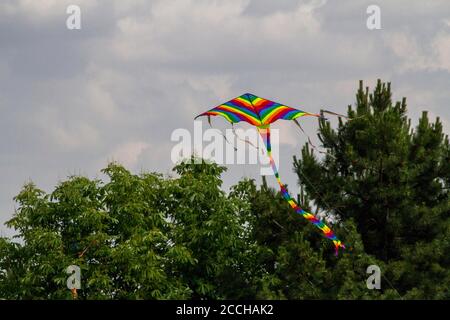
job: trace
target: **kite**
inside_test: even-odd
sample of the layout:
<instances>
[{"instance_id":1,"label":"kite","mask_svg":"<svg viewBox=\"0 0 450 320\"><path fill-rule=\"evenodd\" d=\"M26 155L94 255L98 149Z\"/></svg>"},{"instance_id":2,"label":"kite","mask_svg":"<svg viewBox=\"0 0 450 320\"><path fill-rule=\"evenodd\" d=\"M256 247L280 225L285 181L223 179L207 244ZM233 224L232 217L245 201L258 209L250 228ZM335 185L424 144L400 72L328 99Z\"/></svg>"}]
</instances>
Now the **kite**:
<instances>
[{"instance_id":1,"label":"kite","mask_svg":"<svg viewBox=\"0 0 450 320\"><path fill-rule=\"evenodd\" d=\"M289 194L285 186L281 181L277 167L271 153L270 128L270 124L278 120L292 120L301 128L296 119L303 116L313 116L321 118L323 114L319 115L310 113L289 107L282 104L259 97L249 93L246 93L199 115L195 119L202 116L207 116L210 124L210 116L222 116L232 124L244 121L256 127L261 136L267 151L271 166L280 188L281 195L295 211L313 224L322 231L325 237L333 241L336 256L340 248L346 249L344 245L327 225L322 221L312 214L303 210Z\"/></svg>"}]
</instances>

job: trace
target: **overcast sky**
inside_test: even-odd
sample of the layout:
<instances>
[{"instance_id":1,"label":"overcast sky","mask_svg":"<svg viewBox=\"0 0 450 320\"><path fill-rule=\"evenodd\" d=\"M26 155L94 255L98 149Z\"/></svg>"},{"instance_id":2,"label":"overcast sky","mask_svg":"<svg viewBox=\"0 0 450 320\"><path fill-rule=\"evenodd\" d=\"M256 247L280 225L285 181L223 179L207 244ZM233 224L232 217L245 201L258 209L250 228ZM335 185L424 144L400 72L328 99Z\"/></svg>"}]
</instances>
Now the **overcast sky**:
<instances>
[{"instance_id":1,"label":"overcast sky","mask_svg":"<svg viewBox=\"0 0 450 320\"><path fill-rule=\"evenodd\" d=\"M432 117L440 116L448 133L450 126L450 3L446 0L425 1L415 0L378 1L212 0L38 0L0 0L0 224L9 219L14 211L13 197L26 181L32 180L44 190L51 191L57 182L72 174L102 177L99 171L111 160L118 160L133 172L148 171L171 172L171 133L178 128L193 130L193 116L242 93L249 92L312 112L326 106L345 113L348 104L353 104L359 78L372 86L378 78L392 82L395 100L407 96L409 114L415 123L422 110L428 110ZM297 154L306 140L291 123L281 122L274 127L280 128L280 176L296 191L296 177L292 172L292 155ZM260 179L258 165L232 165L224 176L225 189L244 176ZM381 30L367 30L367 6L376 3L381 9ZM66 9L71 3L81 7L81 30L68 30ZM306 130L315 136L317 124L312 118L303 120ZM227 128L224 120L214 119L213 124L219 128ZM11 231L1 226L0 235L12 235Z\"/></svg>"}]
</instances>

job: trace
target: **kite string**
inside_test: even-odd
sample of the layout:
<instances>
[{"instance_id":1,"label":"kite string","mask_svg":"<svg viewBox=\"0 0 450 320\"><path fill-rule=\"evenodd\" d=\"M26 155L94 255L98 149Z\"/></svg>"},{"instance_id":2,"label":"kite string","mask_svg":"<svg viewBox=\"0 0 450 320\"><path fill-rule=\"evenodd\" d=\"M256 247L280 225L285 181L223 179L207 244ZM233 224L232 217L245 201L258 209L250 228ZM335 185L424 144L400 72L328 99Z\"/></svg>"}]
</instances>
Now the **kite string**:
<instances>
[{"instance_id":1,"label":"kite string","mask_svg":"<svg viewBox=\"0 0 450 320\"><path fill-rule=\"evenodd\" d=\"M348 121L350 121L361 118L365 117L368 115L363 115L350 118L350 117L337 113L330 111L322 109L320 111L320 118L327 120L324 116L325 113L328 114L344 118Z\"/></svg>"},{"instance_id":2,"label":"kite string","mask_svg":"<svg viewBox=\"0 0 450 320\"><path fill-rule=\"evenodd\" d=\"M320 117L324 119L327 119L324 116L325 113L328 114L336 116L345 118L347 120L353 120L348 117L344 115L330 111L322 109L320 111Z\"/></svg>"},{"instance_id":3,"label":"kite string","mask_svg":"<svg viewBox=\"0 0 450 320\"><path fill-rule=\"evenodd\" d=\"M239 140L245 142L245 143L250 145L256 149L257 150L259 150L259 147L254 144L249 140L247 139L243 139L240 137L239 136L236 132L234 128L234 126L232 123L232 132L236 137Z\"/></svg>"},{"instance_id":4,"label":"kite string","mask_svg":"<svg viewBox=\"0 0 450 320\"><path fill-rule=\"evenodd\" d=\"M292 199L283 183L281 181L278 171L277 167L271 153L270 130L269 126L266 128L258 127L258 130L261 136L266 147L271 166L280 188L281 193L283 197L297 213L302 215L306 219L312 223L321 230L328 239L332 240L335 246L335 252L337 256L340 247L345 249L345 247L342 243L336 236L333 232L324 222L320 220L312 214L305 211L299 207L295 200Z\"/></svg>"},{"instance_id":5,"label":"kite string","mask_svg":"<svg viewBox=\"0 0 450 320\"><path fill-rule=\"evenodd\" d=\"M313 149L322 154L327 154L332 157L334 158L334 156L326 152L321 150L316 146L315 145L312 141L310 137L303 128L300 124L296 119L293 119L294 122L300 129L307 138L308 142L311 146Z\"/></svg>"},{"instance_id":6,"label":"kite string","mask_svg":"<svg viewBox=\"0 0 450 320\"><path fill-rule=\"evenodd\" d=\"M226 142L232 146L233 146L234 150L237 151L237 149L235 145L230 143L226 136L226 135L223 134L221 130L215 128L214 129L212 125L210 116L208 114L208 122L211 128L219 132L219 134L223 137Z\"/></svg>"}]
</instances>

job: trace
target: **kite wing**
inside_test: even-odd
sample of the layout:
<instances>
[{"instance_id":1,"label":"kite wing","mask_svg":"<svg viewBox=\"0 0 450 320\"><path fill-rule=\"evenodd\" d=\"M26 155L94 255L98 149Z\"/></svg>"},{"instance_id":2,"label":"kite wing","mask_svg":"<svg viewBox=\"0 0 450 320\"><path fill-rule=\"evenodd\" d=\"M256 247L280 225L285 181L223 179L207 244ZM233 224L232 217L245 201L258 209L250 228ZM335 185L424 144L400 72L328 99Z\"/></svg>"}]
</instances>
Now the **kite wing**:
<instances>
[{"instance_id":1,"label":"kite wing","mask_svg":"<svg viewBox=\"0 0 450 320\"><path fill-rule=\"evenodd\" d=\"M214 116L219 115L225 117L231 124L243 121L247 122L252 125L259 127L268 125L280 119L287 120L293 120L299 117L307 115L320 117L316 114L313 114L290 107L284 105L270 100L259 97L249 93L246 93L199 115L195 118L202 116Z\"/></svg>"}]
</instances>

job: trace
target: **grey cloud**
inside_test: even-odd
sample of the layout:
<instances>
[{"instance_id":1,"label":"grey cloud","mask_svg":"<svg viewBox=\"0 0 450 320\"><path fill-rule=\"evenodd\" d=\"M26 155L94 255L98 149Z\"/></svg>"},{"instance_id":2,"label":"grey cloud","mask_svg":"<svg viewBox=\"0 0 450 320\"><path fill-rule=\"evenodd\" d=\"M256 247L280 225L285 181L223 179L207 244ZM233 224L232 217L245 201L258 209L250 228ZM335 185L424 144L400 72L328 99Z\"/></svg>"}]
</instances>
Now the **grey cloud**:
<instances>
[{"instance_id":1,"label":"grey cloud","mask_svg":"<svg viewBox=\"0 0 450 320\"><path fill-rule=\"evenodd\" d=\"M14 208L12 199L25 181L31 179L47 190L70 174L79 173L95 177L108 160L118 158L129 164L130 169L170 172L171 132L178 127L192 130L195 115L227 99L247 91L310 111L329 106L342 113L353 102L358 80L363 79L372 85L378 77L392 82L396 99L407 96L412 117L417 117L423 109L428 109L448 124L450 119L449 102L450 69L444 54L450 55L450 46L445 46L450 28L445 22L450 18L450 6L447 1L378 1L382 16L382 30L370 31L366 28L366 8L372 1L342 1L246 0L216 1L209 0L135 1L79 0L82 11L82 31L70 31L65 28L65 7L74 1L59 0L25 1L4 0L0 6L0 149L0 223L10 218ZM292 173L292 155L297 154L306 139L288 123L276 124L285 134L286 139L280 147L281 173L292 189L296 189L296 177ZM258 166L231 165L224 177L226 189L242 176L253 177L260 181ZM406 57L391 36L397 35L417 44ZM314 139L317 126L315 122L305 120L305 127ZM224 129L228 124L215 118L214 127ZM428 62L427 55L437 55L432 64ZM419 69L414 61L427 61Z\"/></svg>"}]
</instances>

